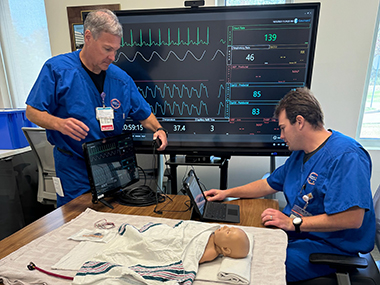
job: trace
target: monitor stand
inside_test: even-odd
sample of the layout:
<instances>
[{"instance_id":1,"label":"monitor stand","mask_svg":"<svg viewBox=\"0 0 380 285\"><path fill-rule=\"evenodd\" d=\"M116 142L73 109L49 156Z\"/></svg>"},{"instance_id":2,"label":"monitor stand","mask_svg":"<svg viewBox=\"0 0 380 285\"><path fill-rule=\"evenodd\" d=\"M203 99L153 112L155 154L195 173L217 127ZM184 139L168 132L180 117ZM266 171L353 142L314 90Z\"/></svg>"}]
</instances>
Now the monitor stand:
<instances>
[{"instance_id":1,"label":"monitor stand","mask_svg":"<svg viewBox=\"0 0 380 285\"><path fill-rule=\"evenodd\" d=\"M191 207L191 215L190 220L199 221L201 220L201 217L200 216L194 208L193 204Z\"/></svg>"},{"instance_id":2,"label":"monitor stand","mask_svg":"<svg viewBox=\"0 0 380 285\"><path fill-rule=\"evenodd\" d=\"M106 206L112 209L114 209L114 207L103 198L99 199L97 199L97 194L96 196L93 192L92 194L92 202L93 204L97 204L98 202L99 201Z\"/></svg>"},{"instance_id":3,"label":"monitor stand","mask_svg":"<svg viewBox=\"0 0 380 285\"><path fill-rule=\"evenodd\" d=\"M98 200L100 201L100 202L106 206L112 209L114 209L114 207L104 199L103 198Z\"/></svg>"}]
</instances>

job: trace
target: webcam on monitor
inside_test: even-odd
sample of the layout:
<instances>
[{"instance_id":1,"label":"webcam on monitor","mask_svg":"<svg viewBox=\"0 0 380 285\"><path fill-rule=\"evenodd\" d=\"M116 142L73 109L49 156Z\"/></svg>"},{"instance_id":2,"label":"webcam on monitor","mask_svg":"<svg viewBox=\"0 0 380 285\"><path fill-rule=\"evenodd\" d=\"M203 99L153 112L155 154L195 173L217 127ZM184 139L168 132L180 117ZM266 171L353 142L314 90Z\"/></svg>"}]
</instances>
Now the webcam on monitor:
<instances>
[{"instance_id":1,"label":"webcam on monitor","mask_svg":"<svg viewBox=\"0 0 380 285\"><path fill-rule=\"evenodd\" d=\"M186 7L197 8L200 6L204 6L205 5L205 1L204 0L202 1L185 1L184 3Z\"/></svg>"}]
</instances>

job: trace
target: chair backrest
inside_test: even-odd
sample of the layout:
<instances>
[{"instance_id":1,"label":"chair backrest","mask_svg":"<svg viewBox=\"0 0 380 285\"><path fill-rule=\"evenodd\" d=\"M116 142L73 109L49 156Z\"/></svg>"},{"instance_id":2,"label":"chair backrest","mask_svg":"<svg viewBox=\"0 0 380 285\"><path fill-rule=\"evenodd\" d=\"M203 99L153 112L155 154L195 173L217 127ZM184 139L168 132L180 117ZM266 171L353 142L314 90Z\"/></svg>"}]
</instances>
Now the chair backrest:
<instances>
[{"instance_id":1,"label":"chair backrest","mask_svg":"<svg viewBox=\"0 0 380 285\"><path fill-rule=\"evenodd\" d=\"M378 249L380 250L380 184L379 187L377 189L373 198L374 207L376 219L376 231L375 242Z\"/></svg>"},{"instance_id":2,"label":"chair backrest","mask_svg":"<svg viewBox=\"0 0 380 285\"><path fill-rule=\"evenodd\" d=\"M35 153L40 161L43 172L55 172L55 169L53 153L53 147L48 141L46 135L46 130L42 128L37 128L23 127L22 129L32 149Z\"/></svg>"},{"instance_id":3,"label":"chair backrest","mask_svg":"<svg viewBox=\"0 0 380 285\"><path fill-rule=\"evenodd\" d=\"M53 146L48 142L45 129L41 128L37 128L23 127L22 129L35 157L38 168L38 184L37 201L44 204L52 204L56 205L56 199L57 201L55 186L52 178L56 176L55 169L53 151Z\"/></svg>"}]
</instances>

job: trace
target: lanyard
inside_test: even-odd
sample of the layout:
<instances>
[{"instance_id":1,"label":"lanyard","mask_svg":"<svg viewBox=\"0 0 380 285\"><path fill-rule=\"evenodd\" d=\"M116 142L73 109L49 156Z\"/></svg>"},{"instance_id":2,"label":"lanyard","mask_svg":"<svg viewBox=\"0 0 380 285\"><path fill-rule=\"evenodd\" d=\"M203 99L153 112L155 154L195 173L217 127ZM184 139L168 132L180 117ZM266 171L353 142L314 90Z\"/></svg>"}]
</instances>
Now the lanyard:
<instances>
[{"instance_id":1,"label":"lanyard","mask_svg":"<svg viewBox=\"0 0 380 285\"><path fill-rule=\"evenodd\" d=\"M105 108L105 99L106 95L103 91L100 95L101 96L103 108Z\"/></svg>"},{"instance_id":2,"label":"lanyard","mask_svg":"<svg viewBox=\"0 0 380 285\"><path fill-rule=\"evenodd\" d=\"M311 192L307 194L303 194L306 188L308 181L308 180L313 172L313 170L316 164L319 162L320 158L321 157L318 157L310 169L310 170L303 184L302 185L301 189L299 193L301 196L302 194L302 199L305 203L303 210L305 210L307 207L309 203L309 202L313 197L312 193ZM304 167L304 165L301 166Z\"/></svg>"}]
</instances>

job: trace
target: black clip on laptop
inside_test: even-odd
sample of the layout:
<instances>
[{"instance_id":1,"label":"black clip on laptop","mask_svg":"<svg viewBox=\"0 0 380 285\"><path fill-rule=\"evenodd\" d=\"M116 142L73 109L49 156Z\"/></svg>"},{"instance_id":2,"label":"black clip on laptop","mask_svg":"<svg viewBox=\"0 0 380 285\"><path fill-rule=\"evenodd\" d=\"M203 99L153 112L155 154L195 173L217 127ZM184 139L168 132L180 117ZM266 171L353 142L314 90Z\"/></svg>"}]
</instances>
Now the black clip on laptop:
<instances>
[{"instance_id":1,"label":"black clip on laptop","mask_svg":"<svg viewBox=\"0 0 380 285\"><path fill-rule=\"evenodd\" d=\"M190 198L193 206L193 210L192 219L194 212L202 221L212 221L225 222L240 223L240 209L239 205L219 203L220 202L211 202L207 201L206 197L202 189L194 170L190 170L187 177L183 183L184 188L187 194Z\"/></svg>"}]
</instances>

